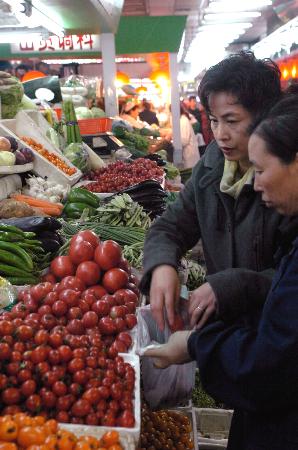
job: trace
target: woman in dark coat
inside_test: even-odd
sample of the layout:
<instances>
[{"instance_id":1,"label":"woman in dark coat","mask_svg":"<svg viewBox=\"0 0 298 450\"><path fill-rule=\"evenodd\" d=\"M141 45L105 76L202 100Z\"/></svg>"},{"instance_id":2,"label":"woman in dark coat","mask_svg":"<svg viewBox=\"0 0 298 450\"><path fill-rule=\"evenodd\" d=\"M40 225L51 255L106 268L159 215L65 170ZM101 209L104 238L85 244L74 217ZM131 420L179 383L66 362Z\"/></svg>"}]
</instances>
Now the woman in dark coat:
<instances>
[{"instance_id":1,"label":"woman in dark coat","mask_svg":"<svg viewBox=\"0 0 298 450\"><path fill-rule=\"evenodd\" d=\"M256 309L252 315L246 314L229 326L220 321L205 326L201 331L189 332L184 331L173 334L168 343L146 355L155 356L158 367L166 367L171 364L185 362L191 359L197 360L203 385L208 392L219 400L235 408L229 439L228 450L298 450L298 222L296 216L298 211L298 95L290 94L273 107L266 119L256 127L249 141L249 158L255 169L254 189L260 193L264 202L268 208L274 208L280 213L288 217L288 224L284 223L282 243L276 258L280 259L279 268L274 278L263 309Z\"/></svg>"}]
</instances>

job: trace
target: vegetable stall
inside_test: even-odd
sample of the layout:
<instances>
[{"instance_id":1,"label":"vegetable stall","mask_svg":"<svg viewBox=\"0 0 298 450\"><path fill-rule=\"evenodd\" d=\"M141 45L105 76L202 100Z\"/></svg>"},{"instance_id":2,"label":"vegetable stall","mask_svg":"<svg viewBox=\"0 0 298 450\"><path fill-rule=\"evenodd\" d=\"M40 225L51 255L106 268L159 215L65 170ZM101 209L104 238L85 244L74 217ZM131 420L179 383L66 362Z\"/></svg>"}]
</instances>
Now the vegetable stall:
<instances>
[{"instance_id":1,"label":"vegetable stall","mask_svg":"<svg viewBox=\"0 0 298 450\"><path fill-rule=\"evenodd\" d=\"M145 236L153 221L162 214L182 186L178 169L167 161L164 153L154 155L147 153L151 137L136 132L124 133L123 139L130 154L129 158L118 160L116 156L104 160L82 140L73 104L68 100L64 106L64 120L51 126L42 117L22 112L11 118L0 121L0 293L1 303L0 326L0 443L10 443L10 448L32 449L37 445L44 449L85 449L108 448L112 450L139 448L197 449L197 433L195 416L189 403L171 408L166 403L157 411L153 411L145 392L141 393L141 377L148 376L141 367L137 350L141 331L138 322L139 313L146 305L137 287L142 270L142 258ZM204 281L205 271L186 255L181 264L188 288L193 289ZM118 139L123 132L117 124L116 131Z\"/></svg>"}]
</instances>

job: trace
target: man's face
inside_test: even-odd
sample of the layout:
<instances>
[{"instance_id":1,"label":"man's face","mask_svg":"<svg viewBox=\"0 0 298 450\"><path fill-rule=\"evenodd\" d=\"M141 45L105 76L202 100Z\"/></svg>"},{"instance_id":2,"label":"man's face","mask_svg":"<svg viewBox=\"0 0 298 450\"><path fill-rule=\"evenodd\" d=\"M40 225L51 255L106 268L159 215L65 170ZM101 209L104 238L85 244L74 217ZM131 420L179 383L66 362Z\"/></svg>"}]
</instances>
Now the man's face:
<instances>
[{"instance_id":1,"label":"man's face","mask_svg":"<svg viewBox=\"0 0 298 450\"><path fill-rule=\"evenodd\" d=\"M248 161L248 143L249 137L248 132L248 128L253 119L252 114L242 106L234 95L226 92L212 93L209 98L209 107L210 111L209 116L211 123L211 128L218 145L222 151L226 159L232 161Z\"/></svg>"}]
</instances>

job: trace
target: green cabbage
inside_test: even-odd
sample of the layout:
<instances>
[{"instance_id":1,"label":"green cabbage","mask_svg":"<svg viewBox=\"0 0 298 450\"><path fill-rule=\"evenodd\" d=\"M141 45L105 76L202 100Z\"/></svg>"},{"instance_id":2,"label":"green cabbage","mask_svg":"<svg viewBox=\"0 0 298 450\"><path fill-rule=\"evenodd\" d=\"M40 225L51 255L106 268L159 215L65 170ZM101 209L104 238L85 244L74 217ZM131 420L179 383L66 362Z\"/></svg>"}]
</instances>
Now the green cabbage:
<instances>
[{"instance_id":1,"label":"green cabbage","mask_svg":"<svg viewBox=\"0 0 298 450\"><path fill-rule=\"evenodd\" d=\"M1 104L2 118L7 119L14 118L17 112L23 96L24 95L24 91L22 83L18 81L14 84L8 84L0 85L0 92Z\"/></svg>"},{"instance_id":2,"label":"green cabbage","mask_svg":"<svg viewBox=\"0 0 298 450\"><path fill-rule=\"evenodd\" d=\"M85 107L76 107L75 110L76 116L78 120L82 119L86 119L93 118L93 116L92 112L89 108Z\"/></svg>"},{"instance_id":3,"label":"green cabbage","mask_svg":"<svg viewBox=\"0 0 298 450\"><path fill-rule=\"evenodd\" d=\"M91 112L92 110L92 114L94 118L101 118L106 117L106 115L104 111L100 108L96 107L92 107Z\"/></svg>"}]
</instances>

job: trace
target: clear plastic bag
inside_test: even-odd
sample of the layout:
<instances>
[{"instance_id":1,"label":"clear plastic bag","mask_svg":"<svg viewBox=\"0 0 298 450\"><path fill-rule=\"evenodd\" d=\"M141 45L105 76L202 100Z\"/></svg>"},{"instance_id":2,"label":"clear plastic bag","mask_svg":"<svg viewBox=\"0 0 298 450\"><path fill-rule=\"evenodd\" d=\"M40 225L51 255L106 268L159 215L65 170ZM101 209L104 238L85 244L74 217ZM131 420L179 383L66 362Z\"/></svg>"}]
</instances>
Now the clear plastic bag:
<instances>
[{"instance_id":1,"label":"clear plastic bag","mask_svg":"<svg viewBox=\"0 0 298 450\"><path fill-rule=\"evenodd\" d=\"M180 365L173 365L165 369L159 369L154 366L152 357L141 357L141 365L144 395L146 400L152 409L159 407L170 407L185 403L190 399L195 380L196 361ZM139 355L143 355L148 346L163 344L167 342L171 333L167 324L163 332L160 330L152 316L150 305L138 308L137 347L136 351ZM186 324L187 318L187 301L181 300L181 315Z\"/></svg>"}]
</instances>

